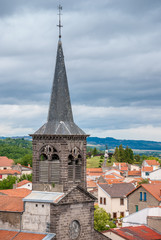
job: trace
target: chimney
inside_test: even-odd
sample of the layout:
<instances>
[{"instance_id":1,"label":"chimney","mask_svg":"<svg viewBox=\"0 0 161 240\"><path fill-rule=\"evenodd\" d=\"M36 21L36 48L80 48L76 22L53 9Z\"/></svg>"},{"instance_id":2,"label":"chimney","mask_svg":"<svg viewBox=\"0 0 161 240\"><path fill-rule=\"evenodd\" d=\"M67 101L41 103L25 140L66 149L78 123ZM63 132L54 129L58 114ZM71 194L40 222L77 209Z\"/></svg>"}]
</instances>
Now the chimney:
<instances>
[{"instance_id":1,"label":"chimney","mask_svg":"<svg viewBox=\"0 0 161 240\"><path fill-rule=\"evenodd\" d=\"M30 164L28 164L29 169L30 168Z\"/></svg>"}]
</instances>

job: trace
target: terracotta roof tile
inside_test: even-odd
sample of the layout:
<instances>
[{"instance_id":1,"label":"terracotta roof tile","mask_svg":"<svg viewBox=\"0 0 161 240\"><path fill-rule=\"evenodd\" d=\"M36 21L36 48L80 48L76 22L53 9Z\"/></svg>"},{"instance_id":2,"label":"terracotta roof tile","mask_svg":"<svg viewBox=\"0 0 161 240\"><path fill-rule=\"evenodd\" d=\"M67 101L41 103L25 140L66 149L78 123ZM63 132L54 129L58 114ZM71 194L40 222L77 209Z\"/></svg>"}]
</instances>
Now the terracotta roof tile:
<instances>
[{"instance_id":1,"label":"terracotta roof tile","mask_svg":"<svg viewBox=\"0 0 161 240\"><path fill-rule=\"evenodd\" d=\"M87 181L87 186L88 188L93 187L91 188L96 187L97 187L97 186L96 182L95 182L91 180L89 181Z\"/></svg>"},{"instance_id":2,"label":"terracotta roof tile","mask_svg":"<svg viewBox=\"0 0 161 240\"><path fill-rule=\"evenodd\" d=\"M159 166L160 165L158 161L156 160L145 160L148 165L153 166Z\"/></svg>"},{"instance_id":3,"label":"terracotta roof tile","mask_svg":"<svg viewBox=\"0 0 161 240\"><path fill-rule=\"evenodd\" d=\"M46 234L42 234L28 233L27 233L22 232L18 234L14 239L15 240L30 240L28 239L37 240L43 240L41 239L45 238Z\"/></svg>"},{"instance_id":4,"label":"terracotta roof tile","mask_svg":"<svg viewBox=\"0 0 161 240\"><path fill-rule=\"evenodd\" d=\"M132 226L130 227L125 227L118 229L113 229L109 230L111 231L126 239L131 240L157 240L161 239L161 234L160 234L156 232L150 228L145 226Z\"/></svg>"},{"instance_id":5,"label":"terracotta roof tile","mask_svg":"<svg viewBox=\"0 0 161 240\"><path fill-rule=\"evenodd\" d=\"M86 171L88 173L102 173L102 168L87 168Z\"/></svg>"},{"instance_id":6,"label":"terracotta roof tile","mask_svg":"<svg viewBox=\"0 0 161 240\"><path fill-rule=\"evenodd\" d=\"M17 184L17 187L20 187L26 184L31 183L31 182L27 180L24 180L22 181Z\"/></svg>"},{"instance_id":7,"label":"terracotta roof tile","mask_svg":"<svg viewBox=\"0 0 161 240\"><path fill-rule=\"evenodd\" d=\"M134 191L142 186L145 190L146 190L160 202L161 202L160 189L161 191L161 183L157 184L153 184L152 183L148 184L142 184L138 186L133 190L127 194L127 196L134 192Z\"/></svg>"},{"instance_id":8,"label":"terracotta roof tile","mask_svg":"<svg viewBox=\"0 0 161 240\"><path fill-rule=\"evenodd\" d=\"M103 173L99 172L90 172L86 175L89 176L100 176L105 175Z\"/></svg>"},{"instance_id":9,"label":"terracotta roof tile","mask_svg":"<svg viewBox=\"0 0 161 240\"><path fill-rule=\"evenodd\" d=\"M11 240L17 233L18 232L4 230L0 230L0 240Z\"/></svg>"},{"instance_id":10,"label":"terracotta roof tile","mask_svg":"<svg viewBox=\"0 0 161 240\"><path fill-rule=\"evenodd\" d=\"M41 240L47 235L45 234L41 234L31 233L23 232L19 233L15 231L0 230L0 240L10 240L14 237L15 237L14 240L30 240L28 239L37 240ZM16 235L17 233L17 237Z\"/></svg>"},{"instance_id":11,"label":"terracotta roof tile","mask_svg":"<svg viewBox=\"0 0 161 240\"><path fill-rule=\"evenodd\" d=\"M108 184L113 184L116 183L114 184L122 183L124 181L121 179L108 179L110 180L106 180Z\"/></svg>"},{"instance_id":12,"label":"terracotta roof tile","mask_svg":"<svg viewBox=\"0 0 161 240\"><path fill-rule=\"evenodd\" d=\"M142 166L142 171L147 172L152 172L153 171L153 167L148 167L144 166L143 168Z\"/></svg>"},{"instance_id":13,"label":"terracotta roof tile","mask_svg":"<svg viewBox=\"0 0 161 240\"><path fill-rule=\"evenodd\" d=\"M159 184L142 184L142 187L145 189L159 201L161 202L161 197L160 193L161 187L161 183L157 183Z\"/></svg>"},{"instance_id":14,"label":"terracotta roof tile","mask_svg":"<svg viewBox=\"0 0 161 240\"><path fill-rule=\"evenodd\" d=\"M141 176L141 171L128 171L128 176Z\"/></svg>"},{"instance_id":15,"label":"terracotta roof tile","mask_svg":"<svg viewBox=\"0 0 161 240\"><path fill-rule=\"evenodd\" d=\"M5 156L0 156L0 167L11 167L14 163L15 162L11 159L9 159Z\"/></svg>"},{"instance_id":16,"label":"terracotta roof tile","mask_svg":"<svg viewBox=\"0 0 161 240\"><path fill-rule=\"evenodd\" d=\"M20 172L16 170L7 169L5 170L0 170L0 175L17 175L15 174L19 175L22 174Z\"/></svg>"},{"instance_id":17,"label":"terracotta roof tile","mask_svg":"<svg viewBox=\"0 0 161 240\"><path fill-rule=\"evenodd\" d=\"M23 203L22 198L18 197L8 196L4 195L0 195L0 211L18 212L22 212L24 210L23 205Z\"/></svg>"},{"instance_id":18,"label":"terracotta roof tile","mask_svg":"<svg viewBox=\"0 0 161 240\"><path fill-rule=\"evenodd\" d=\"M30 194L31 192L31 190L25 188L21 188L19 189L12 189L4 190L0 190L0 195L6 195L15 197L19 197L23 198Z\"/></svg>"}]
</instances>

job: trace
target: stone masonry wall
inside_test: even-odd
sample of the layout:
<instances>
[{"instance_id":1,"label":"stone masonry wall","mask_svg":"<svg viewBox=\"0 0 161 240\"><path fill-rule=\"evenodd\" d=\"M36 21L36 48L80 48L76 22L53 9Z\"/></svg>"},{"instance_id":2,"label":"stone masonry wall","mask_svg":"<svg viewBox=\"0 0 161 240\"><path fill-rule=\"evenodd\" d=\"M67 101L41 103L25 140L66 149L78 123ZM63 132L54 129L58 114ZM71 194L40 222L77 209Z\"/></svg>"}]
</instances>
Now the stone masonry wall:
<instances>
[{"instance_id":1,"label":"stone masonry wall","mask_svg":"<svg viewBox=\"0 0 161 240\"><path fill-rule=\"evenodd\" d=\"M81 186L85 188L86 188L86 136L65 136L33 136L33 190L38 190L42 191L42 190L43 183L41 183L41 189L39 189L40 185L39 178L39 164L40 152L42 148L43 147L47 145L54 147L57 151L60 160L60 164L59 183L56 184L58 185L61 190L63 187L63 191L67 191L74 186L80 185ZM72 148L73 148L76 147L80 149L82 158L81 179L78 181L74 183L68 181L68 157L71 153ZM44 189L43 188L44 192L45 190L50 191L54 191L53 187L49 187ZM45 187L48 184L46 183Z\"/></svg>"},{"instance_id":2,"label":"stone masonry wall","mask_svg":"<svg viewBox=\"0 0 161 240\"><path fill-rule=\"evenodd\" d=\"M147 218L147 222L148 226L156 230L161 233L161 217L154 216L150 216Z\"/></svg>"},{"instance_id":3,"label":"stone masonry wall","mask_svg":"<svg viewBox=\"0 0 161 240\"><path fill-rule=\"evenodd\" d=\"M131 214L135 212L136 212L136 205L138 205L138 210L141 210L150 206L158 206L158 202L156 198L155 198L148 192L142 187L140 187L128 196L128 204L129 214ZM140 192L146 192L146 193L147 198L146 196L147 201L140 201Z\"/></svg>"},{"instance_id":4,"label":"stone masonry wall","mask_svg":"<svg viewBox=\"0 0 161 240\"><path fill-rule=\"evenodd\" d=\"M3 229L19 230L20 230L20 225L21 213L5 212L0 212L0 228Z\"/></svg>"},{"instance_id":5,"label":"stone masonry wall","mask_svg":"<svg viewBox=\"0 0 161 240\"><path fill-rule=\"evenodd\" d=\"M80 234L77 240L93 240L94 234L94 228L93 224L94 220L94 211L93 202L88 202L90 203L70 204L66 204L57 206L51 205L51 227L50 231L56 233L56 240L71 240L70 235L70 225L73 220L79 221L80 225Z\"/></svg>"}]
</instances>

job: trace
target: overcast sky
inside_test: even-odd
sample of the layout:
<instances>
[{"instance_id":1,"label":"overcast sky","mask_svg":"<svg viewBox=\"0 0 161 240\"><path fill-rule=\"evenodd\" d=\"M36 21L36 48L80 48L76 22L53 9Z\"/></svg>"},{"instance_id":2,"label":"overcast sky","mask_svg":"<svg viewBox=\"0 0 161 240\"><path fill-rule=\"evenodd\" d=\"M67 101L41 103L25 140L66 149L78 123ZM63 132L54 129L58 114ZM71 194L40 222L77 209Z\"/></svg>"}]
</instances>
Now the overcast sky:
<instances>
[{"instance_id":1,"label":"overcast sky","mask_svg":"<svg viewBox=\"0 0 161 240\"><path fill-rule=\"evenodd\" d=\"M62 22L63 20L62 39L69 86L75 123L91 136L106 137L114 137L120 139L137 139L161 141L161 0L155 0L67 0L62 0L63 9ZM56 26L58 22L57 7L60 1L52 0L0 0L0 30L1 34L0 41L0 136L20 136L33 133L46 122L54 71L58 38L58 30Z\"/></svg>"}]
</instances>

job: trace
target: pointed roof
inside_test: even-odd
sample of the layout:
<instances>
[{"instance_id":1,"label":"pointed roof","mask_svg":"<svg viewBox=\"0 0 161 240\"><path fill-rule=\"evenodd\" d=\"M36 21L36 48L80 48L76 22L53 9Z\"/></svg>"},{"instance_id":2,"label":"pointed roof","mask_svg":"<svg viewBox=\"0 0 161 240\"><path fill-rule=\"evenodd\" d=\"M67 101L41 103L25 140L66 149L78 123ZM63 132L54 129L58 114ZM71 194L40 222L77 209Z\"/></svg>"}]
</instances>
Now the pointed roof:
<instances>
[{"instance_id":1,"label":"pointed roof","mask_svg":"<svg viewBox=\"0 0 161 240\"><path fill-rule=\"evenodd\" d=\"M64 59L62 44L61 40L59 40L58 43L56 62L55 72L53 85L52 90L50 103L47 123L42 126L39 130L34 133L34 135L66 135L87 135L74 123L71 105L67 78Z\"/></svg>"}]
</instances>

